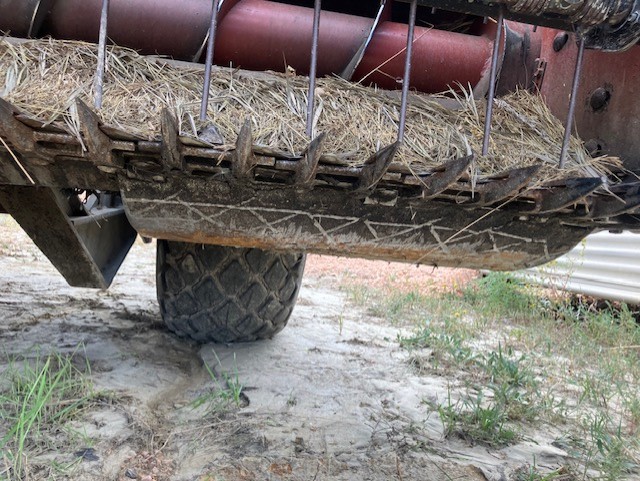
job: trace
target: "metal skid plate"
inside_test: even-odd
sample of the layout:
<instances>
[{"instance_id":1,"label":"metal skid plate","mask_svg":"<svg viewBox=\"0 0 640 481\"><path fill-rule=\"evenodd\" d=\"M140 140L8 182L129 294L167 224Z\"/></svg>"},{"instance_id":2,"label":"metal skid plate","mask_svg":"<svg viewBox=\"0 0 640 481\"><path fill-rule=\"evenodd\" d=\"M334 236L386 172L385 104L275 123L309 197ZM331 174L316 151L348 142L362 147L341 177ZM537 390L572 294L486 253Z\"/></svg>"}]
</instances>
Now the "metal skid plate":
<instances>
[{"instance_id":1,"label":"metal skid plate","mask_svg":"<svg viewBox=\"0 0 640 481\"><path fill-rule=\"evenodd\" d=\"M177 176L162 185L123 178L123 200L131 223L141 235L190 242L253 247L275 250L293 250L446 266L458 266L507 270L538 264L551 260L569 249L591 231L590 227L567 227L558 219L522 216L517 209L470 209L452 203L384 196L383 192L362 199L342 194L330 187L304 191L278 185L233 183Z\"/></svg>"}]
</instances>

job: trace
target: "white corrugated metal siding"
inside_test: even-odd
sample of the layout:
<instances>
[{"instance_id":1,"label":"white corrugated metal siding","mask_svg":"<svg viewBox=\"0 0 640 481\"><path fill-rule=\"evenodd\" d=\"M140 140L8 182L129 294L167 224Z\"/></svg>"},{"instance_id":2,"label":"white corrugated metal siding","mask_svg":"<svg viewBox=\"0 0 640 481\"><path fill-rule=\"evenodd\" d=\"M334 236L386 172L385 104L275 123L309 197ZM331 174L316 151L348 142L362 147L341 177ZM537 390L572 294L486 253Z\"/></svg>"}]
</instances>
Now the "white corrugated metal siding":
<instances>
[{"instance_id":1,"label":"white corrugated metal siding","mask_svg":"<svg viewBox=\"0 0 640 481\"><path fill-rule=\"evenodd\" d=\"M589 236L566 255L546 265L524 271L526 277L537 282L569 291L588 295L604 299L624 301L629 303L640 304L640 234L625 232L619 235L603 232Z\"/></svg>"}]
</instances>

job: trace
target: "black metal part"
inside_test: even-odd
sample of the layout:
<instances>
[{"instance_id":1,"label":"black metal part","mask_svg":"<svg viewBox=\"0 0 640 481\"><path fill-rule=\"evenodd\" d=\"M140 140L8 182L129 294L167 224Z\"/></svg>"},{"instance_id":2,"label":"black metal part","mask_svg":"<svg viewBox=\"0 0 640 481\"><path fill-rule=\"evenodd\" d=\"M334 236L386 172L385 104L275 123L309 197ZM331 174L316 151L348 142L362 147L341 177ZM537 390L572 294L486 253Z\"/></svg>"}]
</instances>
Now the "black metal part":
<instances>
[{"instance_id":1,"label":"black metal part","mask_svg":"<svg viewBox=\"0 0 640 481\"><path fill-rule=\"evenodd\" d=\"M176 240L273 249L307 249L311 251L392 260L501 269L511 269L549 260L599 226L619 225L619 218L602 221L586 216L592 193L602 185L602 179L574 179L535 190L522 190L534 168L507 173L504 177L479 178L474 186L466 172L474 156L449 162L432 171L414 172L409 166L392 162L398 142L373 155L362 167L348 165L333 156L322 155L322 135L312 142L304 155L296 156L253 144L250 118L243 125L235 149L214 146L178 136L176 119L167 112L162 113L162 141L137 140L99 123L93 111L78 103L81 137L66 133L58 126L15 115L15 108L5 102L9 114L0 119L0 129L16 126L28 140L10 146L40 186L77 187L115 191L124 190L137 224L145 235ZM0 183L25 184L6 149L0 148ZM481 194L477 203L467 202L475 192ZM564 235L561 230L570 224L574 226ZM630 187L637 187L637 179L630 179ZM508 195L509 202L498 205ZM633 218L626 214L626 224Z\"/></svg>"},{"instance_id":2,"label":"black metal part","mask_svg":"<svg viewBox=\"0 0 640 481\"><path fill-rule=\"evenodd\" d=\"M162 162L166 170L184 170L184 160L181 154L181 143L179 137L179 131L178 122L174 115L167 109L163 109L161 113L161 125L162 147Z\"/></svg>"},{"instance_id":3,"label":"black metal part","mask_svg":"<svg viewBox=\"0 0 640 481\"><path fill-rule=\"evenodd\" d=\"M496 96L500 97L514 91L514 89L535 89L535 83L540 80L540 76L544 73L544 66L541 67L540 50L535 39L532 43L532 31L523 31L516 29L517 25L503 21L503 33L504 46L501 50L499 71L497 77ZM477 84L473 92L477 91Z\"/></svg>"},{"instance_id":4,"label":"black metal part","mask_svg":"<svg viewBox=\"0 0 640 481\"><path fill-rule=\"evenodd\" d=\"M486 0L469 1L465 0L417 0L420 5L437 8L443 10L482 17L490 17L497 18L499 11L509 5L504 12L505 19L532 25L549 27L569 31L574 31L576 26L592 27L593 33L587 33L594 38L588 42L588 48L601 48L613 51L627 48L633 42L637 43L638 36L637 18L634 13L638 11L638 1L633 5L633 0L593 2L537 2L533 1L525 2L508 1L498 2L493 2ZM554 4L557 9L567 8L567 14L542 10L535 13L527 12L526 8L521 11L514 10L510 5L519 3L526 7L534 7L536 3L542 7ZM582 12L576 12L573 17L568 11L573 8L582 8ZM596 21L597 26L593 28L595 16L600 18ZM408 4L412 0L397 0ZM608 28L604 25L614 25Z\"/></svg>"},{"instance_id":5,"label":"black metal part","mask_svg":"<svg viewBox=\"0 0 640 481\"><path fill-rule=\"evenodd\" d=\"M471 165L475 159L475 155L471 155L450 161L444 164L439 171L434 172L427 176L419 176L422 189L421 194L422 198L427 199L433 198L452 186L463 174Z\"/></svg>"},{"instance_id":6,"label":"black metal part","mask_svg":"<svg viewBox=\"0 0 640 481\"><path fill-rule=\"evenodd\" d=\"M100 209L89 215L80 215L73 211L68 198L58 190L40 187L0 186L0 202L6 210L20 225L39 248L72 286L106 289L111 283L137 235L127 219L122 206Z\"/></svg>"},{"instance_id":7,"label":"black metal part","mask_svg":"<svg viewBox=\"0 0 640 481\"><path fill-rule=\"evenodd\" d=\"M252 172L256 164L256 159L253 153L252 147L253 145L253 137L251 125L251 120L247 119L243 125L238 135L235 152L234 151L233 173L236 178L244 180L252 178Z\"/></svg>"},{"instance_id":8,"label":"black metal part","mask_svg":"<svg viewBox=\"0 0 640 481\"><path fill-rule=\"evenodd\" d=\"M15 115L19 112L9 103L0 97L0 133L24 155L39 157L44 159L48 157L47 152L37 147L32 129L17 119Z\"/></svg>"},{"instance_id":9,"label":"black metal part","mask_svg":"<svg viewBox=\"0 0 640 481\"><path fill-rule=\"evenodd\" d=\"M606 219L638 211L640 208L640 193L637 188L631 188L628 193L619 196L603 195L594 198L589 207L587 217L590 219Z\"/></svg>"},{"instance_id":10,"label":"black metal part","mask_svg":"<svg viewBox=\"0 0 640 481\"><path fill-rule=\"evenodd\" d=\"M561 210L583 199L594 192L604 184L602 178L583 178L581 179L571 179L553 186L549 186L538 190L531 194L536 200L535 208L529 209L525 209L525 212L532 212L541 214L545 214Z\"/></svg>"},{"instance_id":11,"label":"black metal part","mask_svg":"<svg viewBox=\"0 0 640 481\"><path fill-rule=\"evenodd\" d=\"M564 48L567 43L569 39L569 34L566 32L559 32L555 37L553 41L553 49L555 52L559 52Z\"/></svg>"},{"instance_id":12,"label":"black metal part","mask_svg":"<svg viewBox=\"0 0 640 481\"><path fill-rule=\"evenodd\" d=\"M595 112L599 111L607 107L611 99L611 91L605 87L597 87L591 95L589 100L589 104L592 110Z\"/></svg>"},{"instance_id":13,"label":"black metal part","mask_svg":"<svg viewBox=\"0 0 640 481\"><path fill-rule=\"evenodd\" d=\"M80 121L80 129L83 135L85 146L95 162L107 167L121 167L124 163L113 154L113 146L110 137L103 132L100 128L100 120L96 114L84 103L80 99L76 99L76 107Z\"/></svg>"},{"instance_id":14,"label":"black metal part","mask_svg":"<svg viewBox=\"0 0 640 481\"><path fill-rule=\"evenodd\" d=\"M301 159L297 163L293 180L294 184L300 188L305 189L312 188L315 181L321 156L323 152L323 144L326 138L326 133L322 133L312 141L309 145Z\"/></svg>"},{"instance_id":15,"label":"black metal part","mask_svg":"<svg viewBox=\"0 0 640 481\"><path fill-rule=\"evenodd\" d=\"M490 178L488 182L478 185L469 202L485 206L495 204L503 201L506 199L515 199L523 188L530 184L532 180L542 166L540 164L511 170L502 174Z\"/></svg>"},{"instance_id":16,"label":"black metal part","mask_svg":"<svg viewBox=\"0 0 640 481\"><path fill-rule=\"evenodd\" d=\"M400 141L385 147L378 151L366 161L360 172L356 186L356 193L368 192L375 188L387 172L400 146Z\"/></svg>"},{"instance_id":17,"label":"black metal part","mask_svg":"<svg viewBox=\"0 0 640 481\"><path fill-rule=\"evenodd\" d=\"M636 0L634 5L630 14L622 23L615 25L605 24L596 26L589 29L584 32L585 44L587 48L611 52L617 52L626 50L640 42L640 0Z\"/></svg>"},{"instance_id":18,"label":"black metal part","mask_svg":"<svg viewBox=\"0 0 640 481\"><path fill-rule=\"evenodd\" d=\"M562 218L535 216L523 222L516 209L496 210L487 215L488 211L464 208L454 203L398 198L389 206L339 194L332 188L318 188L302 192L270 184L232 185L222 181L175 175L165 183L153 184L133 179L123 179L123 198L129 219L142 235L179 241L241 246L283 251L292 250L370 258L453 266L479 267L500 270L510 270L546 262L567 251L591 231L591 227L570 227L563 225ZM449 243L444 240L457 233L461 234Z\"/></svg>"}]
</instances>

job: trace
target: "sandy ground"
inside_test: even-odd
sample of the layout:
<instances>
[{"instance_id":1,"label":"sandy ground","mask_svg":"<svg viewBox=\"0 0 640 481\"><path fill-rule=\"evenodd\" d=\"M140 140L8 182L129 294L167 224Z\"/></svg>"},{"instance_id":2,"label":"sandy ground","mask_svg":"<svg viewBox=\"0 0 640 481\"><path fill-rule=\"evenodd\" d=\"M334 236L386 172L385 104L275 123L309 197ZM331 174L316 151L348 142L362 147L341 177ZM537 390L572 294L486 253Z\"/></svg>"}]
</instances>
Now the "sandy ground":
<instances>
[{"instance_id":1,"label":"sandy ground","mask_svg":"<svg viewBox=\"0 0 640 481\"><path fill-rule=\"evenodd\" d=\"M424 286L458 285L476 273L443 271L387 264L311 258L299 301L287 328L271 341L240 345L197 345L174 338L162 325L155 298L155 246L136 244L111 289L105 292L70 288L5 215L0 217L0 343L6 355L43 351L73 352L79 348L91 364L94 387L112 393L112 402L90 409L72 427L83 435L69 451L50 454L59 462L71 461L83 442L93 450L65 479L78 480L196 480L200 481L271 480L510 480L515 469L535 460L540 466L561 464L564 455L543 436L500 450L443 439L441 421L425 407L424 400L444 399L451 379L418 375L407 365L408 354L400 349L396 339L402 329L366 315L364 311L347 302L335 279L352 275L383 287L405 280L408 271ZM239 406L209 414L192 403L215 387L204 366L205 361L221 377L225 372L244 386Z\"/></svg>"}]
</instances>

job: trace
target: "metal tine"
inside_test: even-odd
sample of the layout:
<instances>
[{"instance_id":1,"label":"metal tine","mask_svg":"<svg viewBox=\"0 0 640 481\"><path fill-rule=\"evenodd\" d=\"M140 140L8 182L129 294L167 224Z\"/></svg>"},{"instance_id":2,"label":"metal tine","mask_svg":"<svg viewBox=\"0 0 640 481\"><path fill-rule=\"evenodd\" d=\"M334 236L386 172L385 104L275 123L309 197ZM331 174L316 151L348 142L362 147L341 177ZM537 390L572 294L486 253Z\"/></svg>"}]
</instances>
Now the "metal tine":
<instances>
[{"instance_id":1,"label":"metal tine","mask_svg":"<svg viewBox=\"0 0 640 481\"><path fill-rule=\"evenodd\" d=\"M304 155L297 163L296 170L294 176L294 182L296 186L308 188L312 186L318 170L319 161L323 151L324 142L326 138L326 134L323 132L312 141L307 148Z\"/></svg>"},{"instance_id":2,"label":"metal tine","mask_svg":"<svg viewBox=\"0 0 640 481\"><path fill-rule=\"evenodd\" d=\"M378 11L367 37L340 76L342 79L351 80L355 72L363 59L367 49L371 42L379 24L387 4L387 0L381 0Z\"/></svg>"},{"instance_id":3,"label":"metal tine","mask_svg":"<svg viewBox=\"0 0 640 481\"><path fill-rule=\"evenodd\" d=\"M559 185L551 186L537 190L532 193L536 201L535 207L524 212L545 214L555 212L571 205L585 198L603 185L603 180L600 178L579 178L565 181L563 185Z\"/></svg>"},{"instance_id":4,"label":"metal tine","mask_svg":"<svg viewBox=\"0 0 640 481\"><path fill-rule=\"evenodd\" d=\"M422 196L426 200L434 197L443 192L460 179L464 173L475 160L475 155L471 155L455 159L443 164L441 171L435 172L430 175L426 178L421 178L423 187Z\"/></svg>"},{"instance_id":5,"label":"metal tine","mask_svg":"<svg viewBox=\"0 0 640 481\"><path fill-rule=\"evenodd\" d=\"M161 111L161 135L162 139L161 152L161 157L165 170L183 170L184 166L184 161L180 152L181 144L179 137L179 128L177 118L166 108Z\"/></svg>"},{"instance_id":6,"label":"metal tine","mask_svg":"<svg viewBox=\"0 0 640 481\"><path fill-rule=\"evenodd\" d=\"M15 108L11 104L0 97L0 131L4 136L0 135L0 146L4 147L8 150L13 161L30 184L35 185L33 178L29 173L18 157L9 147L5 141L6 137L15 147L21 150L20 154L31 154L41 158L49 157L40 152L36 149L37 145L35 141L33 129L19 121L14 115Z\"/></svg>"},{"instance_id":7,"label":"metal tine","mask_svg":"<svg viewBox=\"0 0 640 481\"><path fill-rule=\"evenodd\" d=\"M110 156L111 146L111 139L99 128L100 120L96 113L80 99L77 97L75 103L80 122L80 129L83 135L85 143L89 153L99 156Z\"/></svg>"},{"instance_id":8,"label":"metal tine","mask_svg":"<svg viewBox=\"0 0 640 481\"><path fill-rule=\"evenodd\" d=\"M89 152L93 160L103 165L114 167L123 167L124 161L119 161L115 155L113 155L112 140L100 129L100 120L95 112L88 106L78 98L75 103L80 122L80 129Z\"/></svg>"},{"instance_id":9,"label":"metal tine","mask_svg":"<svg viewBox=\"0 0 640 481\"><path fill-rule=\"evenodd\" d=\"M578 49L570 98L569 107L565 130L559 163L559 167L563 169L567 158L574 118L576 105L577 96L583 64L585 44L583 35L579 35L578 44Z\"/></svg>"},{"instance_id":10,"label":"metal tine","mask_svg":"<svg viewBox=\"0 0 640 481\"><path fill-rule=\"evenodd\" d=\"M206 120L209 98L211 79L211 74L213 62L215 45L215 40L217 29L218 14L220 6L220 0L213 0L213 2L208 40L205 67L205 74L201 104L200 118L201 122Z\"/></svg>"},{"instance_id":11,"label":"metal tine","mask_svg":"<svg viewBox=\"0 0 640 481\"><path fill-rule=\"evenodd\" d=\"M396 154L400 146L400 142L396 142L381 149L369 158L365 163L360 172L358 180L355 189L355 193L361 193L373 190L377 185L386 173Z\"/></svg>"},{"instance_id":12,"label":"metal tine","mask_svg":"<svg viewBox=\"0 0 640 481\"><path fill-rule=\"evenodd\" d=\"M498 65L498 59L504 21L504 16L501 8L499 11L496 30L496 34L493 47L491 63L489 91L486 110L484 132L482 154L484 156L488 155L494 101L495 97Z\"/></svg>"},{"instance_id":13,"label":"metal tine","mask_svg":"<svg viewBox=\"0 0 640 481\"><path fill-rule=\"evenodd\" d=\"M608 196L601 198L595 199L590 207L587 217L591 219L602 219L630 213L636 210L640 207L640 195L636 194L634 195L626 195L621 199L616 197Z\"/></svg>"},{"instance_id":14,"label":"metal tine","mask_svg":"<svg viewBox=\"0 0 640 481\"><path fill-rule=\"evenodd\" d=\"M252 177L251 171L256 166L256 159L253 153L253 137L251 123L251 119L247 118L238 135L232 166L232 171L235 177L239 179L245 180Z\"/></svg>"},{"instance_id":15,"label":"metal tine","mask_svg":"<svg viewBox=\"0 0 640 481\"><path fill-rule=\"evenodd\" d=\"M317 71L318 50L321 7L321 0L315 0L314 5L314 11L313 28L312 41L311 60L309 78L309 89L307 99L307 110L306 133L309 138L313 138L313 124L315 113L315 94Z\"/></svg>"},{"instance_id":16,"label":"metal tine","mask_svg":"<svg viewBox=\"0 0 640 481\"><path fill-rule=\"evenodd\" d=\"M35 155L38 157L47 158L44 154L39 152L34 136L34 130L17 119L14 114L19 112L12 104L0 97L0 128L9 142L15 146L20 153Z\"/></svg>"},{"instance_id":17,"label":"metal tine","mask_svg":"<svg viewBox=\"0 0 640 481\"><path fill-rule=\"evenodd\" d=\"M417 11L417 0L412 0L410 8L410 14L408 30L405 65L402 89L401 106L398 135L398 142L402 143L404 141L406 126L406 122L408 102L408 97L410 85L412 62L414 36Z\"/></svg>"},{"instance_id":18,"label":"metal tine","mask_svg":"<svg viewBox=\"0 0 640 481\"><path fill-rule=\"evenodd\" d=\"M94 88L95 94L94 104L97 109L102 109L104 83L104 77L106 61L106 46L107 40L108 18L109 0L103 0L101 13L99 34L98 57L97 69Z\"/></svg>"},{"instance_id":19,"label":"metal tine","mask_svg":"<svg viewBox=\"0 0 640 481\"><path fill-rule=\"evenodd\" d=\"M471 202L483 206L493 204L517 196L521 190L529 184L533 176L543 167L539 164L511 170L498 176L494 176L492 180L477 187L476 191L478 195L477 198L472 199Z\"/></svg>"}]
</instances>

